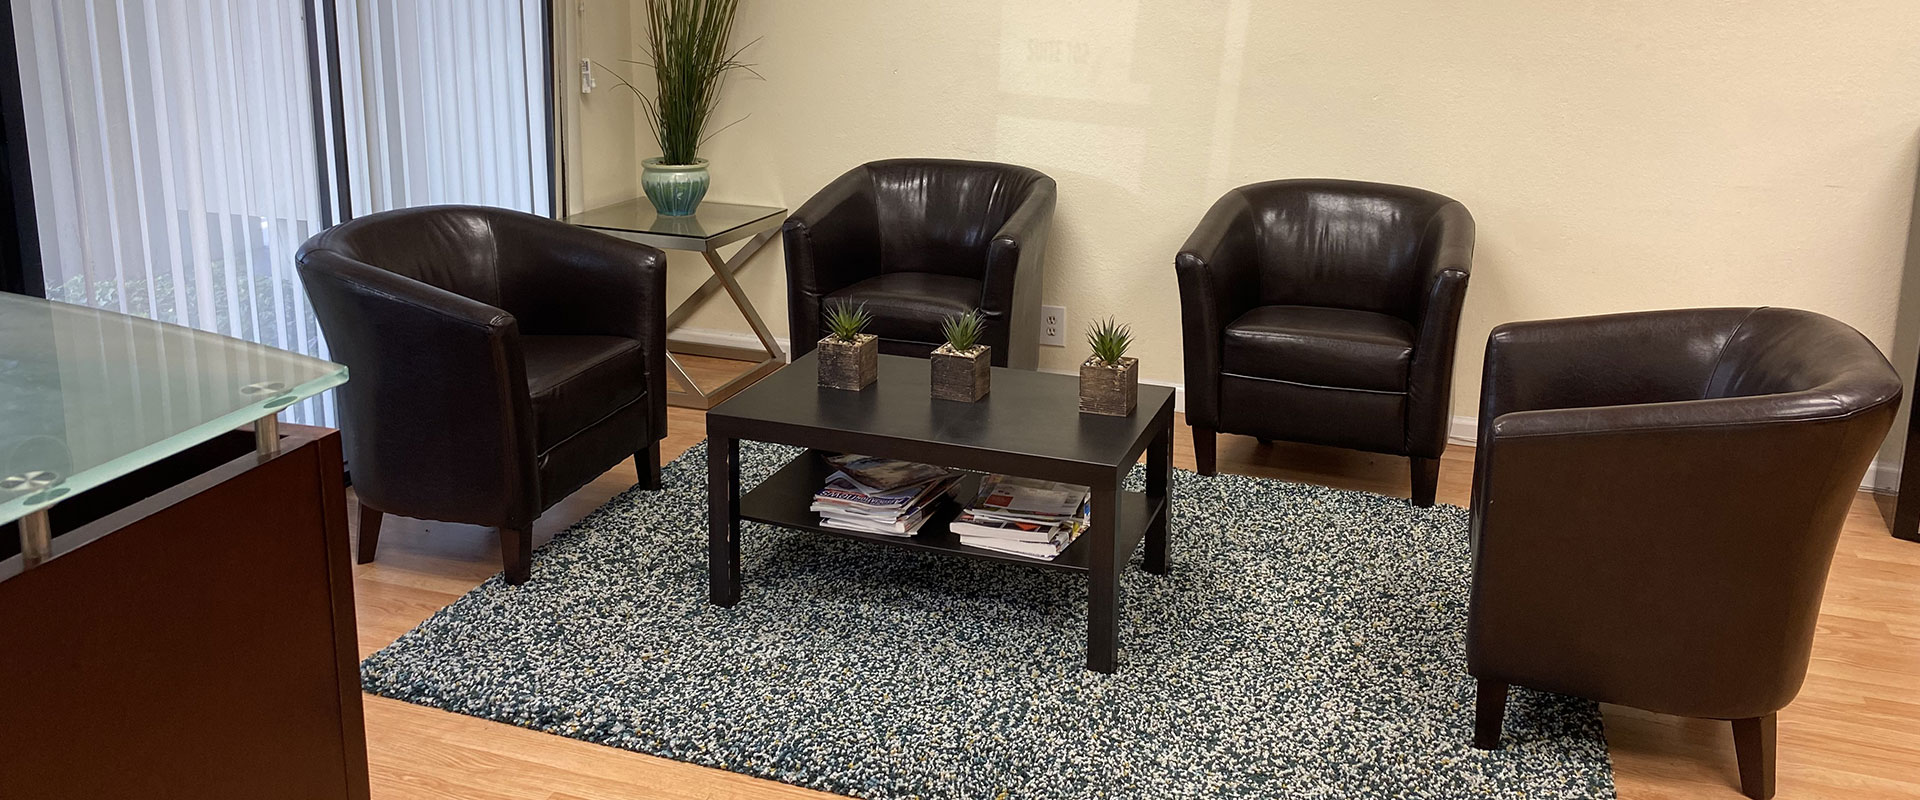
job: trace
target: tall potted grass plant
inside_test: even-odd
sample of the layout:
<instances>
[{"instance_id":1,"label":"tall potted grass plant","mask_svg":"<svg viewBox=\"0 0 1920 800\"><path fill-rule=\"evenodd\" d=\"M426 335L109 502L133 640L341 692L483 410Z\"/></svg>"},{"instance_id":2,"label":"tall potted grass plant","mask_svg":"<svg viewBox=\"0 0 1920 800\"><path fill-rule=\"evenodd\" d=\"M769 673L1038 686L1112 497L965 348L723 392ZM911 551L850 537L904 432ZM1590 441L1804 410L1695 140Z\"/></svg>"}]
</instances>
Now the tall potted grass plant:
<instances>
[{"instance_id":1,"label":"tall potted grass plant","mask_svg":"<svg viewBox=\"0 0 1920 800\"><path fill-rule=\"evenodd\" d=\"M745 46L733 49L729 43L739 0L647 0L648 34L645 44L646 62L632 62L654 70L657 89L652 97L616 74L621 86L633 92L642 104L662 155L643 161L642 189L662 216L691 216L706 194L710 181L707 160L697 156L699 148L712 134L704 131L716 106L723 80L730 71L753 69L738 59Z\"/></svg>"}]
</instances>

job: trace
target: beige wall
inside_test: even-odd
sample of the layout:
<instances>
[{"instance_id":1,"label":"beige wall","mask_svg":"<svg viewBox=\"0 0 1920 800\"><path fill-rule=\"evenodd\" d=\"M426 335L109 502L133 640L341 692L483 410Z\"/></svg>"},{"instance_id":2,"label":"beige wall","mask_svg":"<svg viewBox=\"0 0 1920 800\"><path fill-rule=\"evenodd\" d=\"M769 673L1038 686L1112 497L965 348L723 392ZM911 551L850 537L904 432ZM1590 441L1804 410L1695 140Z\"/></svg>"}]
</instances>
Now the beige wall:
<instances>
[{"instance_id":1,"label":"beige wall","mask_svg":"<svg viewBox=\"0 0 1920 800\"><path fill-rule=\"evenodd\" d=\"M1768 304L1810 308L1845 320L1893 351L1920 124L1920 2L1589 2L1505 0L1366 3L846 0L827 2L744 0L737 36L766 81L734 80L718 117L744 121L712 140L713 199L796 206L836 174L866 159L913 155L1003 160L1037 167L1058 179L1060 194L1044 302L1068 306L1070 329L1109 313L1135 325L1144 378L1181 381L1178 299L1171 258L1207 206L1228 187L1276 177L1333 176L1418 185L1464 201L1480 230L1456 377L1455 414L1473 414L1485 335L1500 321L1663 307ZM785 330L781 257L770 251L749 268L744 282L778 332ZM1078 346L1043 349L1043 367L1066 370L1085 355ZM694 324L745 330L715 307ZM698 276L696 263L679 261L675 280L684 292ZM627 170L626 153L601 149L614 171Z\"/></svg>"}]
</instances>

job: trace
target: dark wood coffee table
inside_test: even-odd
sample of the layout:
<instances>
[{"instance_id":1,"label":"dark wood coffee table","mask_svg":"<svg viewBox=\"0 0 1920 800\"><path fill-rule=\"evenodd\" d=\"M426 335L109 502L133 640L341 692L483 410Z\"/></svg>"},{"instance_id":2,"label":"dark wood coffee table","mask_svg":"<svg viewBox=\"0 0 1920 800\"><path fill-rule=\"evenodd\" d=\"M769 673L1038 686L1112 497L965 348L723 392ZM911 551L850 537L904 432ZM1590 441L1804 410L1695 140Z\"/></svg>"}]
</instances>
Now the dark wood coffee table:
<instances>
[{"instance_id":1,"label":"dark wood coffee table","mask_svg":"<svg viewBox=\"0 0 1920 800\"><path fill-rule=\"evenodd\" d=\"M1168 568L1167 527L1171 470L1173 391L1165 387L1141 385L1137 410L1128 418L1079 413L1077 377L995 367L989 396L975 403L931 399L929 361L882 355L877 383L857 392L817 387L817 356L809 353L707 412L710 508L709 545L711 603L731 607L741 599L739 520L744 519L880 544L1085 574L1089 575L1088 669L1111 674L1117 666L1119 577L1144 538L1146 570L1163 575ZM808 506L830 471L813 450L873 455L931 463L970 471L916 536L894 537L824 527ZM947 526L987 471L1086 485L1091 489L1091 526L1052 562L964 546ZM738 443L742 438L811 448L743 496L740 489ZM1147 492L1123 492L1121 482L1144 452L1147 457Z\"/></svg>"}]
</instances>

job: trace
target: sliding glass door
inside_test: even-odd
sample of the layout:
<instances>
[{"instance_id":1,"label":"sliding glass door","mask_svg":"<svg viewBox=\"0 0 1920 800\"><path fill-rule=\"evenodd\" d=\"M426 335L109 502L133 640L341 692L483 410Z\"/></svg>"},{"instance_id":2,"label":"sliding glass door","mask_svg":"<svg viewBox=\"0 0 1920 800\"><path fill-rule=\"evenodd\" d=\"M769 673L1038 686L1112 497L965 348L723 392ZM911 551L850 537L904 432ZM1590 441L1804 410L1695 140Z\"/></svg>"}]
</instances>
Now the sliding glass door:
<instances>
[{"instance_id":1,"label":"sliding glass door","mask_svg":"<svg viewBox=\"0 0 1920 800\"><path fill-rule=\"evenodd\" d=\"M552 215L546 4L537 0L337 0L351 207L357 213L437 203L481 204Z\"/></svg>"},{"instance_id":2,"label":"sliding glass door","mask_svg":"<svg viewBox=\"0 0 1920 800\"><path fill-rule=\"evenodd\" d=\"M294 255L301 242L338 219L377 210L430 203L480 203L549 214L551 206L545 3L540 0L13 0L12 8L45 296L115 310L326 357L326 346L295 272ZM316 401L289 411L290 421L336 426L331 407Z\"/></svg>"}]
</instances>

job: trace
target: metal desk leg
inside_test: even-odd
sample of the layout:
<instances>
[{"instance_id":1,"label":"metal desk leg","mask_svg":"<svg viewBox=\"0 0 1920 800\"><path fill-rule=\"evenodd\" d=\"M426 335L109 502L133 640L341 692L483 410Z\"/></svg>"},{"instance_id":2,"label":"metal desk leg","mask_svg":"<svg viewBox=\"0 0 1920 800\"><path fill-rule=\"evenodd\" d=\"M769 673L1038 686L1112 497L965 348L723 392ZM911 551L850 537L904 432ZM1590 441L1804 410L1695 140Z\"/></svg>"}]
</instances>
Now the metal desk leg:
<instances>
[{"instance_id":1,"label":"metal desk leg","mask_svg":"<svg viewBox=\"0 0 1920 800\"><path fill-rule=\"evenodd\" d=\"M32 568L48 560L51 556L51 528L47 508L41 508L19 519L18 529L25 568Z\"/></svg>"},{"instance_id":2,"label":"metal desk leg","mask_svg":"<svg viewBox=\"0 0 1920 800\"><path fill-rule=\"evenodd\" d=\"M280 438L277 422L277 412L258 419L255 423L255 434L256 452L261 455L272 455L278 453L280 449Z\"/></svg>"},{"instance_id":3,"label":"metal desk leg","mask_svg":"<svg viewBox=\"0 0 1920 800\"><path fill-rule=\"evenodd\" d=\"M24 568L31 569L50 559L52 534L49 513L55 499L67 494L67 490L59 485L64 482L64 477L52 471L34 470L19 475L0 477L0 490L30 492L22 501L29 504L40 504L38 508L17 520L17 526Z\"/></svg>"}]
</instances>

